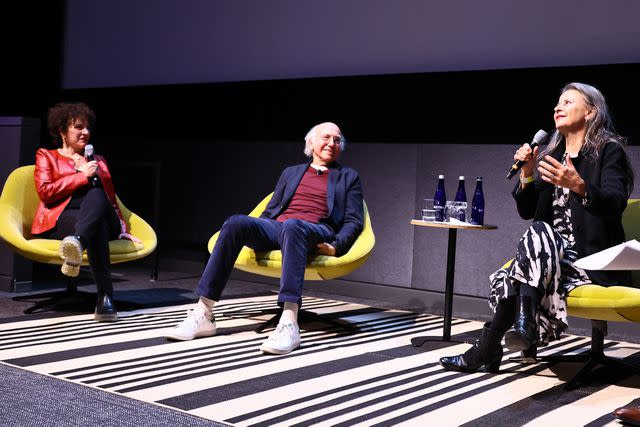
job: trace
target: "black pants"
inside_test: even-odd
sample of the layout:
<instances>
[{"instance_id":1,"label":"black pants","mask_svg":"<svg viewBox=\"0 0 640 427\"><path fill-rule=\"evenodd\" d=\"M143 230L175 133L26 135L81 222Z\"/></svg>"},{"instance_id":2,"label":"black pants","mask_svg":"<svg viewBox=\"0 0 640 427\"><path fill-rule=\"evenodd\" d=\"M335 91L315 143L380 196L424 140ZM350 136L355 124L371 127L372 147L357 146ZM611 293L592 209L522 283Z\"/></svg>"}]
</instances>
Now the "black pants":
<instances>
[{"instance_id":1,"label":"black pants","mask_svg":"<svg viewBox=\"0 0 640 427\"><path fill-rule=\"evenodd\" d=\"M105 293L112 296L113 288L110 272L109 241L117 239L120 233L120 220L102 188L92 188L83 196L74 199L59 217L54 228L42 234L43 238L62 239L69 235L79 236L83 246L87 251L87 255L92 272L99 293Z\"/></svg>"}]
</instances>

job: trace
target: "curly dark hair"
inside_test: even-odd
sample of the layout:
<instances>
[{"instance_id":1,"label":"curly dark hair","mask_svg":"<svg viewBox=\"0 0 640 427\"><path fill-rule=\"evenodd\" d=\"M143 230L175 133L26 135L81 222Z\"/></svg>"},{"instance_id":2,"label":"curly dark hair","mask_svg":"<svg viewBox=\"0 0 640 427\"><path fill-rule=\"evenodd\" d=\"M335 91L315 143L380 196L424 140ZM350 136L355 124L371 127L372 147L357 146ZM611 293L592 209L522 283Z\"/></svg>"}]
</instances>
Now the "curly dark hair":
<instances>
[{"instance_id":1,"label":"curly dark hair","mask_svg":"<svg viewBox=\"0 0 640 427\"><path fill-rule=\"evenodd\" d=\"M83 102L60 102L49 108L47 121L48 125L48 131L54 145L62 146L62 140L60 133L66 131L68 127L77 119L82 119L86 121L89 129L92 130L94 126L96 118L94 111Z\"/></svg>"}]
</instances>

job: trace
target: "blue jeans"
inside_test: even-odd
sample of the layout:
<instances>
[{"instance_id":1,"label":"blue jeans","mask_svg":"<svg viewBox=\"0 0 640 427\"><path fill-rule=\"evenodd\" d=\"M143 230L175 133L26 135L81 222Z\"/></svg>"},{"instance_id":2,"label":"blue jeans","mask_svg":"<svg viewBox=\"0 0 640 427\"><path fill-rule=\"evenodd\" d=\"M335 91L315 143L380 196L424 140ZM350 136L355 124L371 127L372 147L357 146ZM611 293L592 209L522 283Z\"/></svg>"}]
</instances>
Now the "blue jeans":
<instances>
[{"instance_id":1,"label":"blue jeans","mask_svg":"<svg viewBox=\"0 0 640 427\"><path fill-rule=\"evenodd\" d=\"M335 236L334 231L327 224L318 224L296 219L289 219L281 223L272 219L257 218L244 215L233 215L223 224L219 237L196 289L196 294L214 300L218 301L227 282L238 255L243 246L247 246L257 251L266 251L280 249L282 253L282 269L278 304L282 306L284 302L293 302L301 305L302 289L304 278L304 273L309 253L314 251L318 243L334 241Z\"/></svg>"}]
</instances>

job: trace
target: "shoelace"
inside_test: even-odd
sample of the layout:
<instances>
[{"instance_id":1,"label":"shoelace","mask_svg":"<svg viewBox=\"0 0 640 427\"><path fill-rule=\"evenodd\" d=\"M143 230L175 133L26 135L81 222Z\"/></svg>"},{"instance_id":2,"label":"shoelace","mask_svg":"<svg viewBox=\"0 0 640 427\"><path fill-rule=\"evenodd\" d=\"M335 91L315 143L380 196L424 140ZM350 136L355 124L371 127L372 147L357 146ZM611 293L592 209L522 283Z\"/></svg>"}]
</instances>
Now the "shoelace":
<instances>
[{"instance_id":1,"label":"shoelace","mask_svg":"<svg viewBox=\"0 0 640 427\"><path fill-rule=\"evenodd\" d=\"M274 332L269 338L271 340L280 342L281 341L289 339L291 335L291 330L293 329L284 324L278 324Z\"/></svg>"},{"instance_id":2,"label":"shoelace","mask_svg":"<svg viewBox=\"0 0 640 427\"><path fill-rule=\"evenodd\" d=\"M176 326L176 329L180 329L184 327L188 327L190 328L194 326L196 326L197 327L200 322L204 317L203 315L197 316L195 312L195 310L191 310L187 315L187 318L182 322Z\"/></svg>"}]
</instances>

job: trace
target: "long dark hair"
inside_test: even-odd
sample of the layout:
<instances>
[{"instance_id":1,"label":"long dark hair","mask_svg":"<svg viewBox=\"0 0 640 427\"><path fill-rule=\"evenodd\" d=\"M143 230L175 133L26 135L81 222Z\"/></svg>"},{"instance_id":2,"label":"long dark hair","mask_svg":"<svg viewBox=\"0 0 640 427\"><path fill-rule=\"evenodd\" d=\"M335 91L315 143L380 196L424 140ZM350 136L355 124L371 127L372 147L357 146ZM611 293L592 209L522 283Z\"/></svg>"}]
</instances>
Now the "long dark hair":
<instances>
[{"instance_id":1,"label":"long dark hair","mask_svg":"<svg viewBox=\"0 0 640 427\"><path fill-rule=\"evenodd\" d=\"M594 160L599 156L604 146L608 143L614 143L618 144L626 151L626 138L618 134L615 130L606 101L602 93L597 88L584 83L574 82L566 85L562 88L561 93L562 94L569 90L575 90L580 93L583 97L587 106L594 110L593 118L588 119L586 125L586 129L584 141L580 151L587 158ZM538 158L541 159L546 155L554 152L559 145L564 142L564 136L556 129L549 138L549 143L546 149L539 154ZM628 157L626 155L624 167L629 196L633 190L634 184L634 173Z\"/></svg>"}]
</instances>

